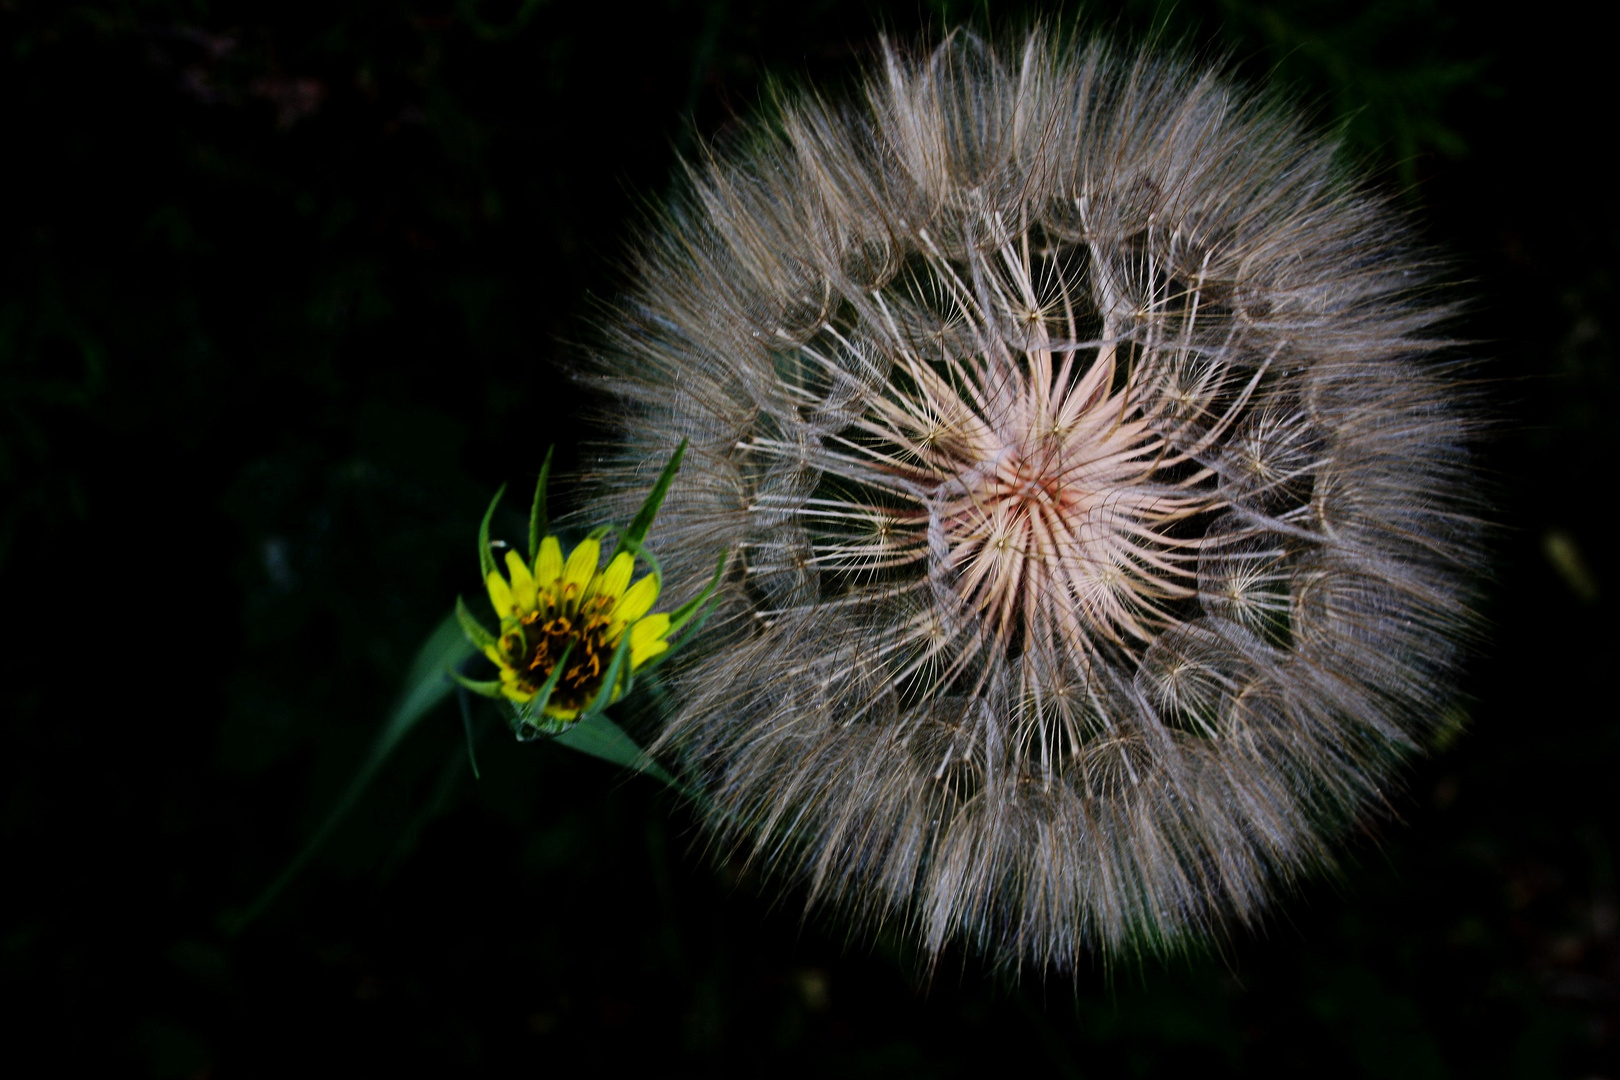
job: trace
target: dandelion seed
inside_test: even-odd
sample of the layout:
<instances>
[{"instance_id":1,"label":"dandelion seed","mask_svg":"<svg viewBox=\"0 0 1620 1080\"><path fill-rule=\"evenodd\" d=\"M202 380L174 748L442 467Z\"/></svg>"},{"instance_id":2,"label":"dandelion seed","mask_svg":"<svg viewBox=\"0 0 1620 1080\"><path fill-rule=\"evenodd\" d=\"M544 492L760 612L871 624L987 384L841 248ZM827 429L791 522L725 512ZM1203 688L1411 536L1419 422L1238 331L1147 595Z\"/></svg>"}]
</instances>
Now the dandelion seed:
<instances>
[{"instance_id":1,"label":"dandelion seed","mask_svg":"<svg viewBox=\"0 0 1620 1080\"><path fill-rule=\"evenodd\" d=\"M1466 587L1480 560L1467 453L1474 416L1438 328L1449 312L1429 298L1430 261L1389 206L1339 176L1331 148L1286 113L1176 60L1071 47L1040 31L1006 52L959 33L926 57L886 48L858 106L791 100L748 141L696 169L662 236L637 254L637 281L595 369L623 421L624 456L602 476L604 518L626 509L671 445L690 440L686 469L670 493L658 550L673 574L692 581L717 547L737 554L705 642L670 666L668 722L660 741L708 791L715 829L861 921L904 923L931 955L962 938L1005 963L1072 965L1089 953L1172 947L1256 918L1281 888L1330 862L1336 836L1379 805L1393 767L1430 738L1451 697L1471 617Z\"/></svg>"}]
</instances>

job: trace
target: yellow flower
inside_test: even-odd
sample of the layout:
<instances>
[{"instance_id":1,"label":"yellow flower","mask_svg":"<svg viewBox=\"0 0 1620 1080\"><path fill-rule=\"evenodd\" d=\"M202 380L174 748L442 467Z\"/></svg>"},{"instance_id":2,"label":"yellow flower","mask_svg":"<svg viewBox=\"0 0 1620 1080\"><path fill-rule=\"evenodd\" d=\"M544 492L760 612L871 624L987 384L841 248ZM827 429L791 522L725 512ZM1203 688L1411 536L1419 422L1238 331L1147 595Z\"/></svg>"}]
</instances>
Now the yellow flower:
<instances>
[{"instance_id":1,"label":"yellow flower","mask_svg":"<svg viewBox=\"0 0 1620 1080\"><path fill-rule=\"evenodd\" d=\"M670 615L648 614L659 593L659 578L652 572L631 583L634 557L628 550L617 553L600 570L601 541L593 535L583 541L564 560L558 538L546 535L531 566L515 550L505 553L506 576L497 569L487 573L486 588L501 622L500 635L482 651L499 669L501 695L520 705L529 705L549 683L552 691L540 711L544 717L570 722L597 699L611 670L614 655L628 634L627 666L608 693L607 703L621 696L627 676L669 647ZM551 679L560 662L562 671L555 680Z\"/></svg>"},{"instance_id":2,"label":"yellow flower","mask_svg":"<svg viewBox=\"0 0 1620 1080\"><path fill-rule=\"evenodd\" d=\"M500 678L478 683L453 670L447 673L465 689L512 702L519 733L557 735L591 718L629 691L635 672L672 648L670 638L698 618L720 582L727 558L722 554L707 588L671 613L649 613L662 588L658 562L642 544L683 457L684 440L675 450L635 518L623 530L605 526L594 530L564 558L558 538L548 533L544 499L551 454L541 468L530 518L528 560L512 549L505 553L506 574L500 572L488 532L505 485L491 501L479 530L479 559L489 598L501 622L497 633L483 628L458 598L455 612L468 639L498 668ZM651 572L631 583L637 558L648 564ZM604 537L616 537L612 555L602 567Z\"/></svg>"}]
</instances>

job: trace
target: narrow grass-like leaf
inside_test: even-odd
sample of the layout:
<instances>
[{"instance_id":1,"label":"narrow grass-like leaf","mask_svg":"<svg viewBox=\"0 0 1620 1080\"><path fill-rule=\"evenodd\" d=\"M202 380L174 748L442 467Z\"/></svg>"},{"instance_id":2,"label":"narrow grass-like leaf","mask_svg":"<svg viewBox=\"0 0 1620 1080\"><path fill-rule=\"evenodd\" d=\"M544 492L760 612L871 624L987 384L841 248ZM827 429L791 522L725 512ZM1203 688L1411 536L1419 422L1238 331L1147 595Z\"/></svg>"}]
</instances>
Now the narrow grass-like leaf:
<instances>
[{"instance_id":1,"label":"narrow grass-like leaf","mask_svg":"<svg viewBox=\"0 0 1620 1080\"><path fill-rule=\"evenodd\" d=\"M496 562L492 553L489 534L493 515L504 493L506 485L502 484L492 499L481 522L478 538L480 565L480 580L487 580L489 575L497 570Z\"/></svg>"},{"instance_id":2,"label":"narrow grass-like leaf","mask_svg":"<svg viewBox=\"0 0 1620 1080\"><path fill-rule=\"evenodd\" d=\"M629 643L630 635L628 631L621 635L600 689L594 699L583 711L582 715L587 716L602 712L611 703L621 673L628 665Z\"/></svg>"},{"instance_id":3,"label":"narrow grass-like leaf","mask_svg":"<svg viewBox=\"0 0 1620 1080\"><path fill-rule=\"evenodd\" d=\"M677 632L689 621L702 605L712 597L722 578L727 560L727 554L723 552L718 561L716 570L710 581L703 591L671 613L671 623L666 635Z\"/></svg>"},{"instance_id":4,"label":"narrow grass-like leaf","mask_svg":"<svg viewBox=\"0 0 1620 1080\"><path fill-rule=\"evenodd\" d=\"M541 542L549 530L549 523L546 505L546 491L551 463L555 445L548 448L540 470L531 511L529 527L529 546L528 561L532 568L536 562Z\"/></svg>"},{"instance_id":5,"label":"narrow grass-like leaf","mask_svg":"<svg viewBox=\"0 0 1620 1080\"><path fill-rule=\"evenodd\" d=\"M300 852L247 909L222 915L221 923L227 932L235 935L262 915L306 866L339 823L353 807L398 744L429 711L445 699L454 685L444 673L473 655L473 646L467 641L458 618L453 612L442 620L419 649L393 711L383 725L344 794L333 807Z\"/></svg>"},{"instance_id":6,"label":"narrow grass-like leaf","mask_svg":"<svg viewBox=\"0 0 1620 1080\"><path fill-rule=\"evenodd\" d=\"M624 538L639 544L646 536L680 465L688 442L683 438L670 458L637 514L624 534Z\"/></svg>"},{"instance_id":7,"label":"narrow grass-like leaf","mask_svg":"<svg viewBox=\"0 0 1620 1080\"><path fill-rule=\"evenodd\" d=\"M603 714L598 712L585 717L555 738L555 742L577 751L648 775L679 791L685 792L686 788L647 754L620 728Z\"/></svg>"},{"instance_id":8,"label":"narrow grass-like leaf","mask_svg":"<svg viewBox=\"0 0 1620 1080\"><path fill-rule=\"evenodd\" d=\"M479 650L495 645L497 640L496 636L485 629L467 609L462 599L458 595L455 607L455 616L469 642Z\"/></svg>"},{"instance_id":9,"label":"narrow grass-like leaf","mask_svg":"<svg viewBox=\"0 0 1620 1080\"><path fill-rule=\"evenodd\" d=\"M525 705L522 718L524 722L542 729L541 715L565 669L566 662L575 643L571 639L565 646L563 651L553 668L545 683L540 687L531 701Z\"/></svg>"},{"instance_id":10,"label":"narrow grass-like leaf","mask_svg":"<svg viewBox=\"0 0 1620 1080\"><path fill-rule=\"evenodd\" d=\"M447 669L446 675L463 689L487 698L498 699L502 697L501 690L502 683L500 679L485 681L476 681L468 679L453 669Z\"/></svg>"},{"instance_id":11,"label":"narrow grass-like leaf","mask_svg":"<svg viewBox=\"0 0 1620 1080\"><path fill-rule=\"evenodd\" d=\"M481 775L476 758L470 701L467 692L463 689L458 691L457 697L464 730L468 760L475 780L481 780Z\"/></svg>"}]
</instances>

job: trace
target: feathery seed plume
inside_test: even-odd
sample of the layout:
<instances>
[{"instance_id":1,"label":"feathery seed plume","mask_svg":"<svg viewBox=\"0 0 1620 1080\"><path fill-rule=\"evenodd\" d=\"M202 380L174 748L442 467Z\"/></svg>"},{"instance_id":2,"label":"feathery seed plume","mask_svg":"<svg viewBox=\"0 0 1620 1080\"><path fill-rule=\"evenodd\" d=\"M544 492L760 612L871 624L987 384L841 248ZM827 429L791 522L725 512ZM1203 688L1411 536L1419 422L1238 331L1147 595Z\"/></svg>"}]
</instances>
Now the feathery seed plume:
<instances>
[{"instance_id":1,"label":"feathery seed plume","mask_svg":"<svg viewBox=\"0 0 1620 1080\"><path fill-rule=\"evenodd\" d=\"M1039 30L1008 51L961 32L922 57L886 45L856 104L797 97L690 172L689 189L646 250L593 373L612 398L624 446L603 478L603 517L628 509L676 444L690 442L656 547L673 580L700 581L717 548L735 556L705 640L669 669L671 709L659 741L708 792L714 829L866 923L902 922L932 955L959 937L1004 963L1071 966L1088 953L1168 948L1253 919L1300 874L1329 865L1336 838L1382 802L1391 771L1442 724L1471 624L1467 584L1481 561L1468 452L1475 416L1438 326L1450 312L1432 299L1433 261L1387 203L1341 175L1331 147L1288 112L1176 58L1076 46Z\"/></svg>"}]
</instances>

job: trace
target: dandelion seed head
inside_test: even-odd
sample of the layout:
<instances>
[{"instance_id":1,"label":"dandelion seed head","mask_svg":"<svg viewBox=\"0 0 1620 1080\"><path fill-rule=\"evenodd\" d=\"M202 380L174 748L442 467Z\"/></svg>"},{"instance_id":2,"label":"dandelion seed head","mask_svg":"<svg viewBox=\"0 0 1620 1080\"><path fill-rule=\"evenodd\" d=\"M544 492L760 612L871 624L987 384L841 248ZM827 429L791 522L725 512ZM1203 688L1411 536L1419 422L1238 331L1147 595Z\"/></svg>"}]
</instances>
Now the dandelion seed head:
<instances>
[{"instance_id":1,"label":"dandelion seed head","mask_svg":"<svg viewBox=\"0 0 1620 1080\"><path fill-rule=\"evenodd\" d=\"M959 33L925 56L886 46L858 103L788 100L748 138L694 168L660 235L636 253L635 282L592 369L614 401L623 449L600 476L603 514L627 506L674 444L689 440L686 463L667 500L657 549L673 580L703 580L699 564L720 547L736 556L710 630L668 669L671 708L659 742L709 791L716 833L806 886L810 897L874 925L899 921L930 954L963 939L1004 963L1072 966L1088 953L1167 948L1258 917L1280 888L1330 863L1336 836L1379 805L1392 769L1424 740L1450 698L1470 625L1466 585L1479 559L1467 450L1475 421L1438 329L1448 312L1425 296L1431 262L1389 207L1342 176L1330 147L1284 111L1178 60L1072 45L1039 30L1006 51Z\"/></svg>"}]
</instances>

